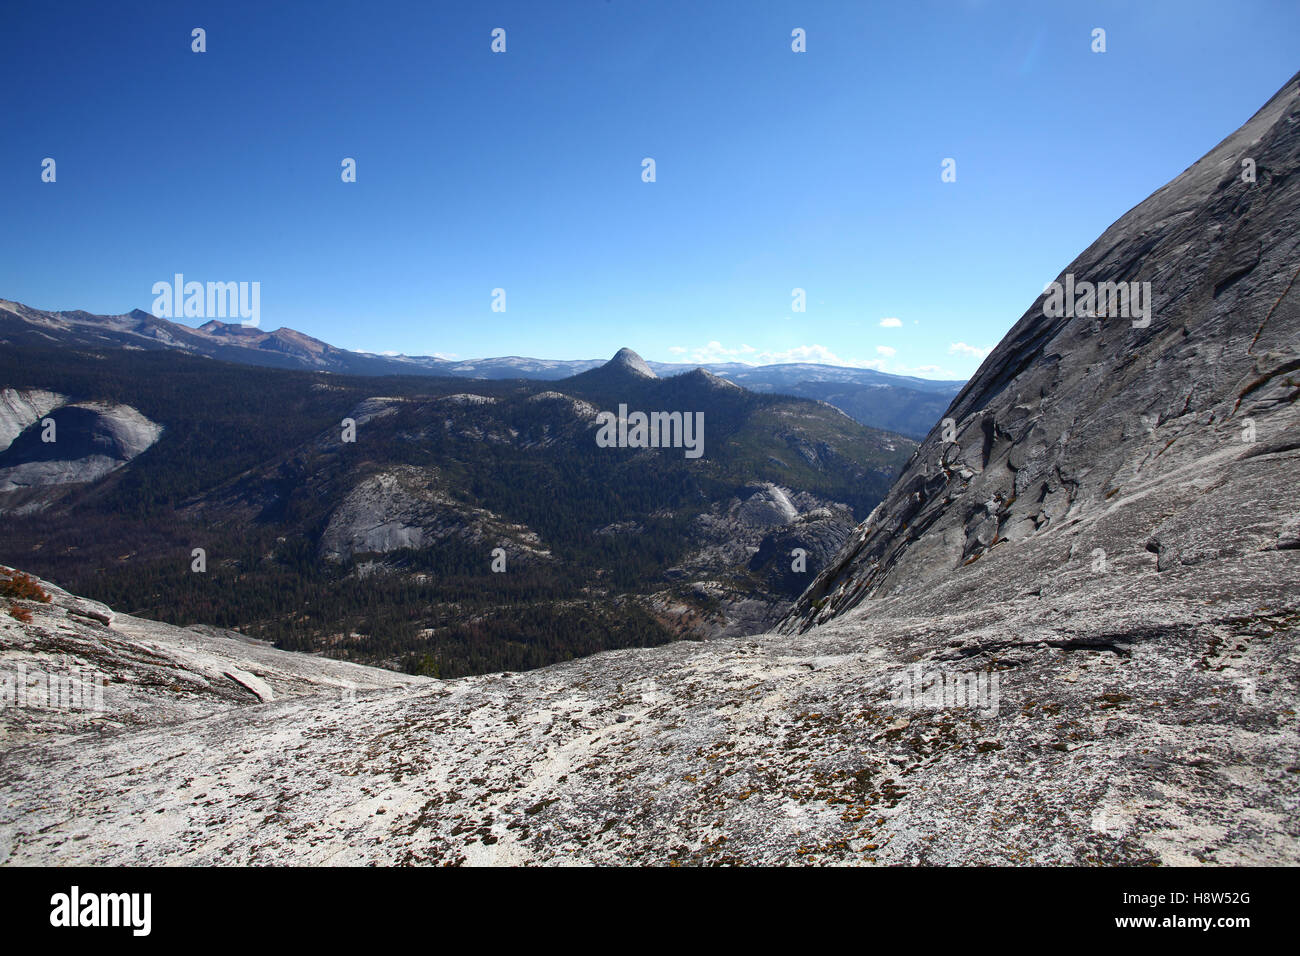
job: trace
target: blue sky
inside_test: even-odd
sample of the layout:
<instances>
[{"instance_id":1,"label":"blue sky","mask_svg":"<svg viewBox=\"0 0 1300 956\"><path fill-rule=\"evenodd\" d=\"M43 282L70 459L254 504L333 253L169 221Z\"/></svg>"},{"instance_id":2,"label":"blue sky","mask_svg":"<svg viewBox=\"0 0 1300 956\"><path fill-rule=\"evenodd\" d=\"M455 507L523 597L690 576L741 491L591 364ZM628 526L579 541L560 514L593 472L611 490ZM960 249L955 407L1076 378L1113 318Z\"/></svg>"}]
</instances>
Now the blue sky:
<instances>
[{"instance_id":1,"label":"blue sky","mask_svg":"<svg viewBox=\"0 0 1300 956\"><path fill-rule=\"evenodd\" d=\"M1113 221L1239 126L1299 68L1300 4L1286 2L808 2L629 0L373 3L8 3L0 14L0 209L0 295L38 307L114 313L152 306L151 285L181 271L189 280L260 281L262 328L289 326L346 348L466 357L507 354L590 359L628 345L653 361L827 361L935 377L965 378L1057 273ZM207 30L207 53L191 53L191 28ZM357 183L340 181L342 158L356 158ZM57 160L57 182L40 182L42 158ZM494 27L506 29L507 53L490 52ZM1107 53L1090 51L1093 28L1106 29ZM941 183L941 161L956 159L957 182ZM807 53L791 52L793 28L806 30ZM793 288L807 290L807 312L791 311ZM642 182L642 158L655 158L657 182ZM491 311L492 289L506 289L506 312Z\"/></svg>"}]
</instances>

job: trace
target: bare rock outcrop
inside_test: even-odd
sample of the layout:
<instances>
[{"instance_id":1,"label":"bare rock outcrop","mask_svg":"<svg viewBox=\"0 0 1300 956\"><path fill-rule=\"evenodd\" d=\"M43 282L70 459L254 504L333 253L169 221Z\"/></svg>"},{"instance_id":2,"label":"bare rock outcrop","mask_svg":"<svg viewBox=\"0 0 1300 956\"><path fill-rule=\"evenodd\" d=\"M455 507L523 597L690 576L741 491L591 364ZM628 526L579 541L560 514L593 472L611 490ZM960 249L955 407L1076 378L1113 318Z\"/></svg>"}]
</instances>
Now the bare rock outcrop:
<instances>
[{"instance_id":1,"label":"bare rock outcrop","mask_svg":"<svg viewBox=\"0 0 1300 956\"><path fill-rule=\"evenodd\" d=\"M381 554L405 548L420 549L451 536L484 545L485 561L489 549L502 546L510 556L525 559L550 559L537 534L524 526L509 523L486 509L468 507L454 498L443 485L436 469L400 466L368 476L357 483L332 514L320 540L320 552L327 561L342 561L359 554Z\"/></svg>"},{"instance_id":2,"label":"bare rock outcrop","mask_svg":"<svg viewBox=\"0 0 1300 956\"><path fill-rule=\"evenodd\" d=\"M73 595L50 583L38 581L50 601L24 600L12 602L32 615L30 624L0 612L0 681L4 682L0 707L0 753L26 743L58 741L85 734L100 736L153 727L163 727L261 701L311 694L343 698L364 690L419 684L422 679L313 656L284 652L235 632L205 627L179 628L115 612L100 603Z\"/></svg>"},{"instance_id":3,"label":"bare rock outcrop","mask_svg":"<svg viewBox=\"0 0 1300 956\"><path fill-rule=\"evenodd\" d=\"M28 424L0 450L0 493L95 481L122 467L152 446L162 434L164 426L149 419L132 406L104 402L54 403L59 397L49 393L32 392L25 406L21 399L8 403L12 413L9 419L13 426L35 412ZM52 425L49 441L42 421L48 421ZM32 502L25 498L22 503L30 510ZM36 408L49 406L47 411L36 413ZM7 509L0 500L0 513Z\"/></svg>"},{"instance_id":4,"label":"bare rock outcrop","mask_svg":"<svg viewBox=\"0 0 1300 956\"><path fill-rule=\"evenodd\" d=\"M0 390L0 452L6 450L25 429L53 410L67 403L67 396L44 389L18 389L7 387Z\"/></svg>"},{"instance_id":5,"label":"bare rock outcrop","mask_svg":"<svg viewBox=\"0 0 1300 956\"><path fill-rule=\"evenodd\" d=\"M1293 490L1300 442L1300 271L1300 93L1294 78L1247 123L1173 181L1122 217L1064 271L1060 284L1148 283L1155 307L1147 320L1099 314L1099 307L1070 317L1045 314L1045 297L1037 300L995 349L917 451L885 499L796 605L783 627L795 632L886 595L914 595L923 609L951 589L994 602L1068 578L1079 566L1133 573L1229 560L1277 546L1282 527L1297 515ZM981 576L980 592L960 583L974 572L994 562L1000 573ZM1242 175L1247 158L1257 166L1255 182Z\"/></svg>"}]
</instances>

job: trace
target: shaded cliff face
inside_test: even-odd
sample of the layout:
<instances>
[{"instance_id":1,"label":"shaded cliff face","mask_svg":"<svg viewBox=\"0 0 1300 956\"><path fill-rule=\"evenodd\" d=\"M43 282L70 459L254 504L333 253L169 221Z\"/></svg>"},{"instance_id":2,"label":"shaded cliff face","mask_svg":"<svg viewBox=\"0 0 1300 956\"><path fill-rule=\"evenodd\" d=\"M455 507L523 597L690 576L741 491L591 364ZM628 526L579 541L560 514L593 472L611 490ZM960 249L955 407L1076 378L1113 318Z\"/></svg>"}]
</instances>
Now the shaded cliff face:
<instances>
[{"instance_id":1,"label":"shaded cliff face","mask_svg":"<svg viewBox=\"0 0 1300 956\"><path fill-rule=\"evenodd\" d=\"M1077 300L1076 315L1055 314L1056 301L1045 292L1012 328L925 440L884 501L800 599L781 628L801 631L876 598L895 597L925 614L972 602L1000 601L1047 587L1101 587L1107 574L1196 568L1264 550L1296 547L1296 451L1300 446L1300 282L1300 90L1294 77L1255 116L1202 159L1115 223L1057 278L1063 292L1107 282L1128 283L1139 295L1149 288L1151 314L1108 315L1100 301Z\"/></svg>"},{"instance_id":2,"label":"shaded cliff face","mask_svg":"<svg viewBox=\"0 0 1300 956\"><path fill-rule=\"evenodd\" d=\"M0 401L0 411L11 412L6 416L0 413L0 433L7 429L15 436L0 435L0 470L0 492L20 492L6 497L6 508L20 513L43 510L58 493L50 494L49 487L94 482L127 464L156 443L164 428L129 405L101 402L65 403L63 396L32 389L32 401L24 401L24 393L6 388L4 398L15 397L13 403Z\"/></svg>"}]
</instances>

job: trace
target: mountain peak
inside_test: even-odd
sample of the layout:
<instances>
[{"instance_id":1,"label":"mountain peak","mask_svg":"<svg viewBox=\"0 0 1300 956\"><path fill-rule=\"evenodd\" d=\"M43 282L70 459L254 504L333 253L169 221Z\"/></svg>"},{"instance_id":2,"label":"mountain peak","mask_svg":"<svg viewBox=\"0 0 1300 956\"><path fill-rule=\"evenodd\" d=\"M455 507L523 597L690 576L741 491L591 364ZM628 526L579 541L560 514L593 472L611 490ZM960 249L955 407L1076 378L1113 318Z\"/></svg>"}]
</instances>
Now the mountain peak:
<instances>
[{"instance_id":1,"label":"mountain peak","mask_svg":"<svg viewBox=\"0 0 1300 956\"><path fill-rule=\"evenodd\" d=\"M605 368L626 370L642 377L653 379L658 377L641 356L634 351L626 347L620 349L606 365Z\"/></svg>"},{"instance_id":2,"label":"mountain peak","mask_svg":"<svg viewBox=\"0 0 1300 956\"><path fill-rule=\"evenodd\" d=\"M712 388L729 388L743 391L743 387L728 379L718 375L703 367L698 367L683 375L683 379L700 382Z\"/></svg>"},{"instance_id":3,"label":"mountain peak","mask_svg":"<svg viewBox=\"0 0 1300 956\"><path fill-rule=\"evenodd\" d=\"M218 319L212 319L193 330L209 336L225 337L230 336L247 338L260 336L264 334L261 329L255 326L246 326L239 322L224 322Z\"/></svg>"}]
</instances>

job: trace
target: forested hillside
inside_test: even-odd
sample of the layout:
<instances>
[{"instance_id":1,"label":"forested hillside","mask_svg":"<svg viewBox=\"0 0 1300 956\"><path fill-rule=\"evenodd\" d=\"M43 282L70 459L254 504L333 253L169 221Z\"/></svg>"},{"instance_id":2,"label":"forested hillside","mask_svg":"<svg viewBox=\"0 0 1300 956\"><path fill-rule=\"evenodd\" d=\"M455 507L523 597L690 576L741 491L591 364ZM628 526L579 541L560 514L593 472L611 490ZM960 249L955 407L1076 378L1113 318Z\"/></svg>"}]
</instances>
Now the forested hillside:
<instances>
[{"instance_id":1,"label":"forested hillside","mask_svg":"<svg viewBox=\"0 0 1300 956\"><path fill-rule=\"evenodd\" d=\"M92 482L28 487L0 494L5 529L0 559L125 610L178 624L202 623L240 630L278 644L443 676L531 667L599 650L751 629L772 620L882 495L913 446L907 439L864 428L827 405L748 392L701 373L668 378L579 377L556 383L359 377L239 366L162 351L15 348L0 354L0 384L16 393L37 389L131 408L163 428L156 443L112 474ZM704 455L690 460L681 449L599 448L594 441L593 413L619 405L704 412ZM0 456L0 475L19 464L24 448L39 448L35 421ZM753 563L764 541L779 532L786 558ZM789 552L807 544L806 571L791 574ZM344 419L354 421L355 441L344 440Z\"/></svg>"}]
</instances>

